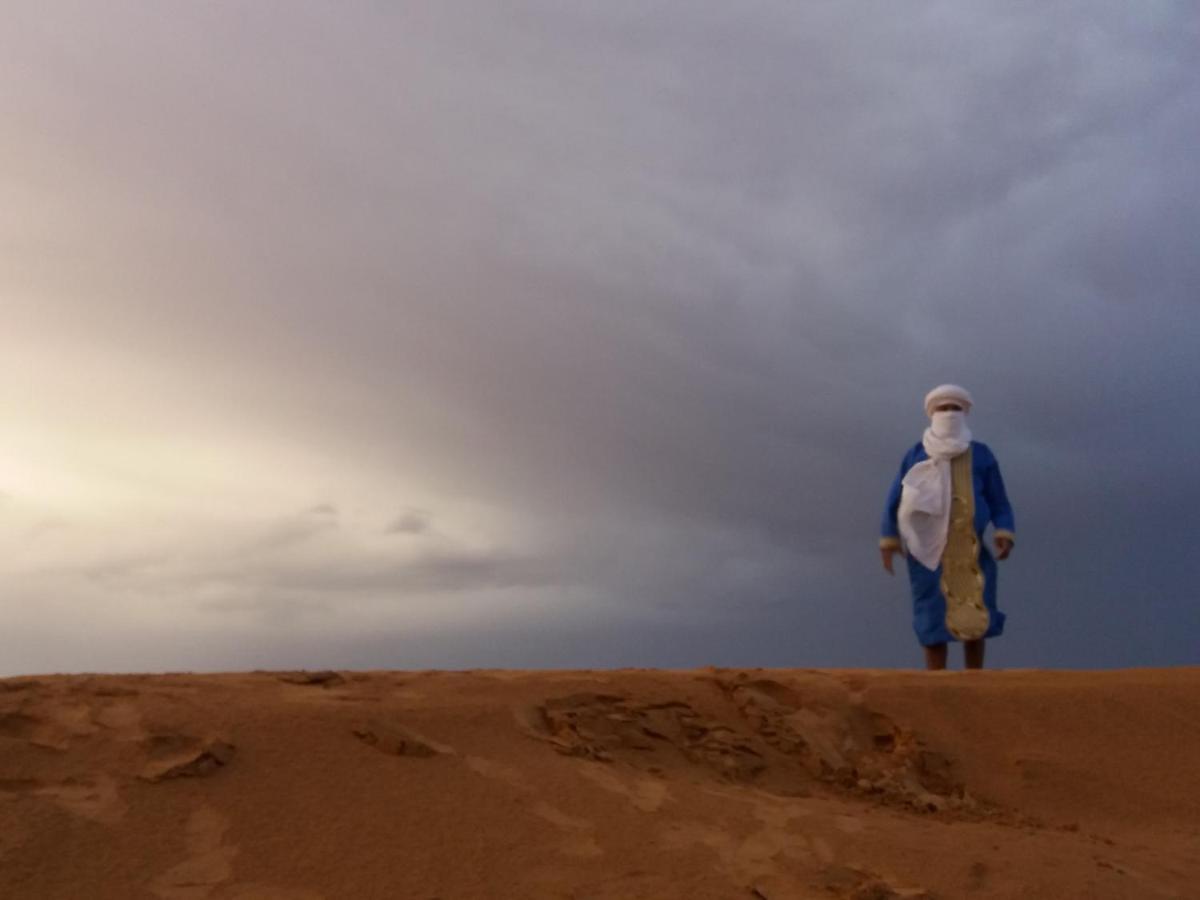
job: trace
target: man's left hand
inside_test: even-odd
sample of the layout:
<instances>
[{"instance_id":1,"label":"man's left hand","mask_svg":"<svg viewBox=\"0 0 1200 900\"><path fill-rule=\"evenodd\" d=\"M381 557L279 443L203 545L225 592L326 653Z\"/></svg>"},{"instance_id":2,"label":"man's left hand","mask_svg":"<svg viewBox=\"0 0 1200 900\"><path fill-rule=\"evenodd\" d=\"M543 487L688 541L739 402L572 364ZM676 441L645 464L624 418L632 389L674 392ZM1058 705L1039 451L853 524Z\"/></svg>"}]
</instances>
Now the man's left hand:
<instances>
[{"instance_id":1,"label":"man's left hand","mask_svg":"<svg viewBox=\"0 0 1200 900\"><path fill-rule=\"evenodd\" d=\"M1013 542L1010 538L998 535L995 539L996 558L999 560L1005 560L1010 554L1014 546Z\"/></svg>"}]
</instances>

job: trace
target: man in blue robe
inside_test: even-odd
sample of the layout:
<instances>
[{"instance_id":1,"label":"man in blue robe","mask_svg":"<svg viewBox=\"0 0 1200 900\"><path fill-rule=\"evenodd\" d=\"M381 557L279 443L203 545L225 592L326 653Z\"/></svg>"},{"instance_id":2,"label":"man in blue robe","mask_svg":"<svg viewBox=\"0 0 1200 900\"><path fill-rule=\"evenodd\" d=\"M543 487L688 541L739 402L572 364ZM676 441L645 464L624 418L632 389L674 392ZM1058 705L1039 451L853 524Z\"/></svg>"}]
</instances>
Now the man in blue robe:
<instances>
[{"instance_id":1,"label":"man in blue robe","mask_svg":"<svg viewBox=\"0 0 1200 900\"><path fill-rule=\"evenodd\" d=\"M966 668L978 669L983 667L985 639L1002 634L1006 616L997 607L997 559L1005 560L1016 542L1014 517L995 456L985 444L973 441L965 420L973 404L969 392L955 385L941 385L926 396L925 409L932 422L921 440L906 453L888 495L882 521L880 547L884 569L894 575L893 558L898 551L906 556L913 598L914 630L924 649L927 669L945 669L948 641L962 640ZM989 552L982 537L989 524L994 526L995 559Z\"/></svg>"}]
</instances>

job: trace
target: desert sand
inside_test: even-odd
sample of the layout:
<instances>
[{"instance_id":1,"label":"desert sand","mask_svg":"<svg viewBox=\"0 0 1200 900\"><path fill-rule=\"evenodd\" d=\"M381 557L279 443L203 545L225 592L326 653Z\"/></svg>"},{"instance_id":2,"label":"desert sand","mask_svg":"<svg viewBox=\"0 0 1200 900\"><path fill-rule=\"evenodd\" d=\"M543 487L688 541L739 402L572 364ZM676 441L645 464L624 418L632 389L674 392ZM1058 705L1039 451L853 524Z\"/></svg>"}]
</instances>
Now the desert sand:
<instances>
[{"instance_id":1,"label":"desert sand","mask_svg":"<svg viewBox=\"0 0 1200 900\"><path fill-rule=\"evenodd\" d=\"M1200 898L1200 670L925 672L846 670L708 670L259 672L234 674L58 675L0 679L0 896L8 900L282 900L515 898L749 900L932 898Z\"/></svg>"}]
</instances>

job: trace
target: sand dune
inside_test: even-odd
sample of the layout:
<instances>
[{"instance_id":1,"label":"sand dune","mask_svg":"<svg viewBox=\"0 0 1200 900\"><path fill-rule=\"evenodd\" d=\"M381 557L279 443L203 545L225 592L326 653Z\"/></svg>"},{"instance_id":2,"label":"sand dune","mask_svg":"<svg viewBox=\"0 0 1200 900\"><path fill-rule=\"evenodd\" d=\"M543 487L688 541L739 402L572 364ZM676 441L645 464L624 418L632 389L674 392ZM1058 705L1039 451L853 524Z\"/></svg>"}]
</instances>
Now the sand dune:
<instances>
[{"instance_id":1,"label":"sand dune","mask_svg":"<svg viewBox=\"0 0 1200 900\"><path fill-rule=\"evenodd\" d=\"M1033 671L969 673L706 669L545 672L333 672L45 676L0 680L0 898L80 900L276 900L517 898L747 900L938 898L1200 898L1200 669L1067 673Z\"/></svg>"}]
</instances>

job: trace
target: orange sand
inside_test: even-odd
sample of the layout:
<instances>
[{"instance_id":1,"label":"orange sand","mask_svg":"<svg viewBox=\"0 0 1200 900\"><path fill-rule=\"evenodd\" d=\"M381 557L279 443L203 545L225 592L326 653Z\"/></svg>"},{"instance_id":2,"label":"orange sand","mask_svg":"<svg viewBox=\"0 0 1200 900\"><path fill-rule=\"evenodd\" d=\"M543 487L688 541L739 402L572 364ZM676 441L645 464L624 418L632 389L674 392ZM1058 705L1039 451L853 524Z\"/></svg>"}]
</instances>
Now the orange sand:
<instances>
[{"instance_id":1,"label":"orange sand","mask_svg":"<svg viewBox=\"0 0 1200 900\"><path fill-rule=\"evenodd\" d=\"M933 898L1200 898L1200 668L1086 673L1029 671L970 673L779 670L290 673L56 676L0 680L0 896L7 900L329 900L511 898L750 900Z\"/></svg>"}]
</instances>

